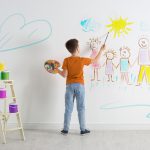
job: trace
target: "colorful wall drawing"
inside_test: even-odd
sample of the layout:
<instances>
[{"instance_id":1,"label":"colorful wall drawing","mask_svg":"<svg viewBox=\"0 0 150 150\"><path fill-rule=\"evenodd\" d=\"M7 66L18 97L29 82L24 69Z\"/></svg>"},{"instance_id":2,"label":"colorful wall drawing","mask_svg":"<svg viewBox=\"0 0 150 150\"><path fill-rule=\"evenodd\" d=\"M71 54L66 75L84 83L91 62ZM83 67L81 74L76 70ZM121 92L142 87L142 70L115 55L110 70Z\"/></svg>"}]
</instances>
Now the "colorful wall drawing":
<instances>
[{"instance_id":1,"label":"colorful wall drawing","mask_svg":"<svg viewBox=\"0 0 150 150\"><path fill-rule=\"evenodd\" d=\"M129 46L122 46L120 49L120 56L118 56L118 58L120 57L118 64L114 64L114 62L113 61L116 56L117 51L111 50L109 47L105 53L106 60L104 64L101 66L105 66L105 73L108 77L108 80L106 81L110 81L113 82L118 80L118 75L114 77L114 72L119 66L120 68L120 73L121 81L125 81L128 85L132 84L128 82L131 80L132 82L134 77L134 81L135 80L135 76L133 77L133 75L129 76L129 68L132 66L130 60L131 53L129 48L127 47ZM129 22L126 20L128 20L127 18L119 17L119 18L112 20L114 19L110 19L111 23L111 24L106 25L107 28L109 28L108 32L106 35L104 44L107 40L108 36L112 33L114 38L118 37L118 38L122 35L127 35L130 30L131 32L131 28L129 26L133 24L133 22ZM94 69L94 78L91 80L94 81L95 79L95 77L97 77L97 81L99 81L99 75L98 71L100 68L100 63L95 63L97 64L92 64L92 65ZM98 49L98 44L94 41L96 41L96 38L94 38L88 43L90 43L89 45L90 49ZM92 58L96 56L97 52L97 50L93 50L92 53ZM93 46L94 48L91 47ZM131 77L132 79L130 79ZM118 49L119 51L119 48Z\"/></svg>"},{"instance_id":2,"label":"colorful wall drawing","mask_svg":"<svg viewBox=\"0 0 150 150\"><path fill-rule=\"evenodd\" d=\"M134 60L131 61L131 56L134 54L131 52L135 51L129 48L129 46L121 46L120 48L113 50L113 48L107 48L104 55L100 56L106 59L104 64L102 66L99 62L95 64L92 64L92 68L94 68L91 73L95 76L90 80L93 81L100 81L99 74L98 70L102 69L104 66L105 74L100 74L100 77L104 79L105 75L107 76L107 80L103 80L103 84L102 82L96 82L95 86L94 87L94 82L91 82L91 88L98 89L100 86L97 85L102 85L104 88L104 83L108 82L109 83L117 81L116 77L120 77L119 78L121 82L126 84L126 86L124 86L124 90L126 90L128 85L137 86L138 86L142 85L143 81L144 80L145 80L147 85L150 85L150 51L149 47L150 45L149 41L148 36L143 36L137 41L136 45L139 47L139 51L137 53L138 57ZM123 17L121 17L117 19L110 19L111 23L105 26L109 29L107 35L113 34L113 38L120 37L126 35L132 30L130 26L134 23L133 22L129 22L127 18L123 19ZM103 110L120 109L126 109L135 107L140 108L146 107L150 107L149 103L143 102L125 102L119 101L112 101L112 103L105 103L99 107ZM96 37L94 38L90 38L89 46L92 51L92 55L91 56L95 57L98 51L98 47L100 47L100 46L97 41L98 41ZM147 23L142 22L140 25L140 30L143 31L149 31L149 28ZM132 72L135 66L139 66L139 70L136 70L136 72ZM150 112L145 115L146 118L150 118ZM114 62L115 58L117 58L118 62L119 63ZM100 40L100 44L103 44L102 40ZM119 73L115 77L115 72ZM112 85L119 84L121 84L117 82ZM117 53L119 55L116 57ZM119 90L119 85L118 88Z\"/></svg>"}]
</instances>

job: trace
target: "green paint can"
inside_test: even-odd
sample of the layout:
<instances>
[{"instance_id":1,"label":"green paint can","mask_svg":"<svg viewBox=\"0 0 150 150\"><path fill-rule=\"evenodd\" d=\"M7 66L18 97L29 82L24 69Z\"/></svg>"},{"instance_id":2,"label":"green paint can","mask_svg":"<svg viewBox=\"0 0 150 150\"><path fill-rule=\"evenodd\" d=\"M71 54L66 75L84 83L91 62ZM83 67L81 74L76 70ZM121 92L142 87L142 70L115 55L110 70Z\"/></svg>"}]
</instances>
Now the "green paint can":
<instances>
[{"instance_id":1,"label":"green paint can","mask_svg":"<svg viewBox=\"0 0 150 150\"><path fill-rule=\"evenodd\" d=\"M0 81L1 79L1 71L0 73Z\"/></svg>"},{"instance_id":2,"label":"green paint can","mask_svg":"<svg viewBox=\"0 0 150 150\"><path fill-rule=\"evenodd\" d=\"M9 71L2 71L1 74L1 80L9 80Z\"/></svg>"}]
</instances>

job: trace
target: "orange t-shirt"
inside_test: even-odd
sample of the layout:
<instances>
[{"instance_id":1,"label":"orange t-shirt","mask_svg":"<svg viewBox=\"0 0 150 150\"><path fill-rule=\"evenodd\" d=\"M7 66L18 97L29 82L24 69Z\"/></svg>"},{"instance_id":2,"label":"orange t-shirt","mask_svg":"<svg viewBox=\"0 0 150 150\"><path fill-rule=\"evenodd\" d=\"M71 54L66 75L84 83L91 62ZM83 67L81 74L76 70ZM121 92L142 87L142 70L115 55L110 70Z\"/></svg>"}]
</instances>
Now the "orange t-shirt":
<instances>
[{"instance_id":1,"label":"orange t-shirt","mask_svg":"<svg viewBox=\"0 0 150 150\"><path fill-rule=\"evenodd\" d=\"M83 69L84 65L88 65L91 64L91 58L78 57L74 57L70 56L72 57L65 58L63 64L62 69L66 69L68 72L66 83L67 84L75 83L79 83L84 84L84 82Z\"/></svg>"}]
</instances>

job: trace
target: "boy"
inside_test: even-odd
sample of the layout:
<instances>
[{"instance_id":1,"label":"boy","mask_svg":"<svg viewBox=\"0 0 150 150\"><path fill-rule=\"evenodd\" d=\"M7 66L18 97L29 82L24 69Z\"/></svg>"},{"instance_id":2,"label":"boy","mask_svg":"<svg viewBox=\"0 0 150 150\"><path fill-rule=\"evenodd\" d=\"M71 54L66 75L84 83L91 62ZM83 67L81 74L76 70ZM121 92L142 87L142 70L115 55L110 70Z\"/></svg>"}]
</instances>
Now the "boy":
<instances>
[{"instance_id":1,"label":"boy","mask_svg":"<svg viewBox=\"0 0 150 150\"><path fill-rule=\"evenodd\" d=\"M80 57L80 53L79 44L77 39L71 39L67 41L65 45L67 49L71 54L71 56L64 59L63 65L62 68L63 70L58 69L58 73L63 77L67 77L66 84L65 103L64 125L64 127L61 133L67 135L68 133L71 118L71 114L73 110L74 98L76 98L77 107L79 124L80 124L80 130L81 130L80 134L83 135L91 132L85 128L85 104L84 100L85 94L84 84L83 69L84 65L88 65L92 63L97 61L100 57L101 54L105 47L105 45L102 46L99 51L97 55L94 59L82 57Z\"/></svg>"}]
</instances>

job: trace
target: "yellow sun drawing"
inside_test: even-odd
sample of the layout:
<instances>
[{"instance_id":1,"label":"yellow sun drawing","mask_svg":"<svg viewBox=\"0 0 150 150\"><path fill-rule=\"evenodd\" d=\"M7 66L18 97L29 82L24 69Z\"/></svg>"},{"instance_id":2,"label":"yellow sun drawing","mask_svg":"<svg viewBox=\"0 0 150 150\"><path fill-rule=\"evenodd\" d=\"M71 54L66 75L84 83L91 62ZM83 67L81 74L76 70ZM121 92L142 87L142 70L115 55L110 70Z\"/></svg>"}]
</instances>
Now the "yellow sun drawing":
<instances>
[{"instance_id":1,"label":"yellow sun drawing","mask_svg":"<svg viewBox=\"0 0 150 150\"><path fill-rule=\"evenodd\" d=\"M131 31L131 27L130 29L128 26L133 24L133 22L127 22L128 18L123 19L121 16L119 19L113 20L112 18L110 19L111 23L112 24L109 24L105 27L110 28L109 32L114 32L114 39L117 35L119 38L121 34L128 34L129 31Z\"/></svg>"}]
</instances>

